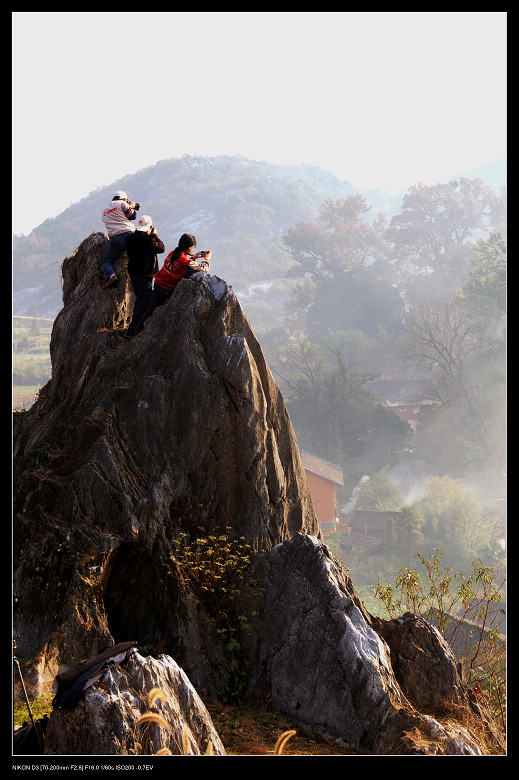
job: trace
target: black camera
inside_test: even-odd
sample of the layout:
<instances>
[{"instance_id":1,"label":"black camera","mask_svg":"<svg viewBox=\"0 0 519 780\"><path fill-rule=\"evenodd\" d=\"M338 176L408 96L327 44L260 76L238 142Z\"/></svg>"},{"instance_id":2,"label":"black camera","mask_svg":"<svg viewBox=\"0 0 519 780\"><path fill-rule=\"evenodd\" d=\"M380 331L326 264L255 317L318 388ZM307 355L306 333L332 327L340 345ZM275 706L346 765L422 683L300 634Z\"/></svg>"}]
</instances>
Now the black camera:
<instances>
[{"instance_id":1,"label":"black camera","mask_svg":"<svg viewBox=\"0 0 519 780\"><path fill-rule=\"evenodd\" d=\"M205 258L208 253L208 251L201 251L200 254L202 257L203 258Z\"/></svg>"},{"instance_id":2,"label":"black camera","mask_svg":"<svg viewBox=\"0 0 519 780\"><path fill-rule=\"evenodd\" d=\"M140 209L140 205L139 203L135 203L134 209L137 211Z\"/></svg>"}]
</instances>

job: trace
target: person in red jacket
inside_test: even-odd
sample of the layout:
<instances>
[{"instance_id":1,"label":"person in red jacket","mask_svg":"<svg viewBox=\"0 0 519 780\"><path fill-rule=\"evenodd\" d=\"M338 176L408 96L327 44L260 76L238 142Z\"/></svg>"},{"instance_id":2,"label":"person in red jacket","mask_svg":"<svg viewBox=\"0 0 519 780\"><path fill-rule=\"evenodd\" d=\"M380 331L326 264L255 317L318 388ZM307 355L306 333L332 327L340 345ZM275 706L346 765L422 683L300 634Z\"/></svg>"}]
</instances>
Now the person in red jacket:
<instances>
[{"instance_id":1,"label":"person in red jacket","mask_svg":"<svg viewBox=\"0 0 519 780\"><path fill-rule=\"evenodd\" d=\"M178 246L167 256L161 269L154 276L154 287L150 304L135 329L134 336L142 331L145 321L152 315L154 310L165 303L172 295L176 287L183 278L188 277L197 271L206 272L209 268L211 252L199 252L193 256L196 245L196 238L190 234L183 234L179 240ZM200 262L195 262L201 258Z\"/></svg>"}]
</instances>

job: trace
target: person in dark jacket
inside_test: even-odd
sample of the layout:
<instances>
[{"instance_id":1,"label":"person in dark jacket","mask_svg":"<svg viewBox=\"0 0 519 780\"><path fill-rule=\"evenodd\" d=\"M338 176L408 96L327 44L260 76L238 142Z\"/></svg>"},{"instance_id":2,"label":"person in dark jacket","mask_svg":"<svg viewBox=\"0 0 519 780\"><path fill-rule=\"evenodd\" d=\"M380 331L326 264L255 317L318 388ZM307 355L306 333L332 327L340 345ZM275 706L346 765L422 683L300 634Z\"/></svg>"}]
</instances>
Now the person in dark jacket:
<instances>
[{"instance_id":1,"label":"person in dark jacket","mask_svg":"<svg viewBox=\"0 0 519 780\"><path fill-rule=\"evenodd\" d=\"M158 236L150 216L144 214L138 221L136 230L128 235L126 241L126 251L128 259L128 272L135 295L135 300L132 319L124 338L132 338L136 333L136 327L150 303L152 295L153 279L158 270L157 254L165 253L165 246Z\"/></svg>"}]
</instances>

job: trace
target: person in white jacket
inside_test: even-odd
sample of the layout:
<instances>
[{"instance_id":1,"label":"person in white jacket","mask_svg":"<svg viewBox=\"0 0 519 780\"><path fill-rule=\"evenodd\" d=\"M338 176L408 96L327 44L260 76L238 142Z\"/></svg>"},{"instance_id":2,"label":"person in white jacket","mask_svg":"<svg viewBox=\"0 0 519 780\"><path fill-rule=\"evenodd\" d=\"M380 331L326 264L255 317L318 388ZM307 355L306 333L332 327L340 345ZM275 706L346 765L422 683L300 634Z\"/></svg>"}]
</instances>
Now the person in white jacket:
<instances>
[{"instance_id":1,"label":"person in white jacket","mask_svg":"<svg viewBox=\"0 0 519 780\"><path fill-rule=\"evenodd\" d=\"M100 266L104 278L103 287L108 287L117 283L118 278L113 267L113 263L125 249L127 236L136 230L131 221L136 219L139 203L129 201L127 194L119 189L114 195L111 201L103 211L102 218L109 236L109 243Z\"/></svg>"}]
</instances>

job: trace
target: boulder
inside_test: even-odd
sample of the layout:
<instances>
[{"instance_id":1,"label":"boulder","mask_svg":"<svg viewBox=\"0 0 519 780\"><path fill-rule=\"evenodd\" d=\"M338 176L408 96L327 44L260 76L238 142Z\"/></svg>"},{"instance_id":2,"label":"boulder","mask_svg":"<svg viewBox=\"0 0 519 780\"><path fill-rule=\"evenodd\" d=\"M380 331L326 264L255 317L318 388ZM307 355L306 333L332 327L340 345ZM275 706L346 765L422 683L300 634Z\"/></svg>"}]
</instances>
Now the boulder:
<instances>
[{"instance_id":1,"label":"boulder","mask_svg":"<svg viewBox=\"0 0 519 780\"><path fill-rule=\"evenodd\" d=\"M359 600L340 560L319 540L309 535L299 534L258 558L257 564L264 595L262 618L256 625L254 676L251 687L259 693L270 696L274 704L302 726L316 728L339 739L359 752L374 754L482 755L483 748L476 737L467 729L461 729L453 718L439 721L415 707L396 677L391 662L392 652ZM436 630L430 626L426 631L420 620L411 641L413 621L406 620L407 646L418 646L425 634L428 639L426 664L417 663L426 692L437 683L443 704L451 701L451 694L459 703L461 682L457 674L455 660ZM437 665L428 681L425 667L433 659ZM412 692L418 704L424 704L413 687ZM383 621L376 621L379 630Z\"/></svg>"},{"instance_id":2,"label":"boulder","mask_svg":"<svg viewBox=\"0 0 519 780\"><path fill-rule=\"evenodd\" d=\"M387 643L390 649L393 670L404 693L417 707L429 710L442 707L447 700L456 705L468 703L468 695L460 675L457 661L450 647L436 628L421 617L406 612L403 616L390 620L372 619L372 624Z\"/></svg>"},{"instance_id":3,"label":"boulder","mask_svg":"<svg viewBox=\"0 0 519 780\"><path fill-rule=\"evenodd\" d=\"M97 684L89 688L73 709L55 709L50 716L45 733L44 755L154 755L162 751L175 755L225 755L225 751L207 710L185 673L170 657L162 655L155 659L134 652L125 663L107 670ZM140 720L146 714L147 719Z\"/></svg>"}]
</instances>

